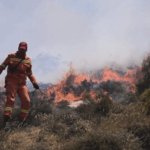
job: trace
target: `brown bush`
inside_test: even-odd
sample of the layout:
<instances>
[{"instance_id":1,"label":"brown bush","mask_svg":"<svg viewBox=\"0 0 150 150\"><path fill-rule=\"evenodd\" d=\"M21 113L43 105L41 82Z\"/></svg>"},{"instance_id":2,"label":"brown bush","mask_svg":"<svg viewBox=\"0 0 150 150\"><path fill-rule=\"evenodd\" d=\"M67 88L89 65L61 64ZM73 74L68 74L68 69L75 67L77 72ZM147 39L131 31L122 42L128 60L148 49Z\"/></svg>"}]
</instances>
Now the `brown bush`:
<instances>
[{"instance_id":1,"label":"brown bush","mask_svg":"<svg viewBox=\"0 0 150 150\"><path fill-rule=\"evenodd\" d=\"M76 112L84 119L90 119L95 117L106 116L109 112L110 111L113 104L113 102L109 97L108 95L102 95L101 100L99 102L92 100L88 101L90 102L86 104L82 104L75 109Z\"/></svg>"},{"instance_id":2,"label":"brown bush","mask_svg":"<svg viewBox=\"0 0 150 150\"><path fill-rule=\"evenodd\" d=\"M140 99L142 111L143 112L148 115L150 115L150 89L147 89L146 91L141 94Z\"/></svg>"},{"instance_id":3,"label":"brown bush","mask_svg":"<svg viewBox=\"0 0 150 150\"><path fill-rule=\"evenodd\" d=\"M60 109L63 108L63 109L68 107L69 103L67 100L63 100L61 101L58 103L57 103L56 107Z\"/></svg>"},{"instance_id":4,"label":"brown bush","mask_svg":"<svg viewBox=\"0 0 150 150\"><path fill-rule=\"evenodd\" d=\"M95 131L88 133L87 133L83 136L77 139L78 138L73 139L68 143L67 144L63 144L61 149L64 150L135 150L140 149L140 146L137 139L131 134L129 134L126 132L113 132L98 130L100 131Z\"/></svg>"},{"instance_id":5,"label":"brown bush","mask_svg":"<svg viewBox=\"0 0 150 150\"><path fill-rule=\"evenodd\" d=\"M12 150L16 149L23 150L34 150L39 149L48 150L46 149L55 150L98 150L134 150L134 149L138 150L142 149L145 150L149 150L149 136L150 130L149 126L150 122L150 118L139 110L139 103L132 103L127 105L123 105L118 103L114 103L108 96L104 96L104 99L99 102L92 100L88 103L80 106L74 109L70 108L62 108L60 109L51 104L47 102L43 102L32 105L26 125L21 127L18 127L16 122L20 113L19 107L15 107L13 117L11 121L12 130L6 133L1 127L0 134L0 149L5 150ZM108 111L104 111L105 108ZM0 122L0 126L3 124Z\"/></svg>"},{"instance_id":6,"label":"brown bush","mask_svg":"<svg viewBox=\"0 0 150 150\"><path fill-rule=\"evenodd\" d=\"M147 58L143 60L142 67L141 69L138 69L137 73L136 77L137 75L138 82L136 84L137 93L140 94L142 94L145 90L149 89L150 81L150 74L149 70L150 66L150 56L147 57Z\"/></svg>"}]
</instances>

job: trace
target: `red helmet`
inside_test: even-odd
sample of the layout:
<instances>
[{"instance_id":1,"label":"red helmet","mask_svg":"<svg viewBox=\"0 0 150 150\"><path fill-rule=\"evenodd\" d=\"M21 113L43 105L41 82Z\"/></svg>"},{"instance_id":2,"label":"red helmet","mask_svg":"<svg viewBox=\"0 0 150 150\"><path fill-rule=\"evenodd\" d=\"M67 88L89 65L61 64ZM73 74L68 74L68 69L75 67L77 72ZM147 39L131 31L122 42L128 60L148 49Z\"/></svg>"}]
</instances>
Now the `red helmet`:
<instances>
[{"instance_id":1,"label":"red helmet","mask_svg":"<svg viewBox=\"0 0 150 150\"><path fill-rule=\"evenodd\" d=\"M26 53L27 49L28 46L26 42L20 42L19 45L18 50L24 50Z\"/></svg>"}]
</instances>

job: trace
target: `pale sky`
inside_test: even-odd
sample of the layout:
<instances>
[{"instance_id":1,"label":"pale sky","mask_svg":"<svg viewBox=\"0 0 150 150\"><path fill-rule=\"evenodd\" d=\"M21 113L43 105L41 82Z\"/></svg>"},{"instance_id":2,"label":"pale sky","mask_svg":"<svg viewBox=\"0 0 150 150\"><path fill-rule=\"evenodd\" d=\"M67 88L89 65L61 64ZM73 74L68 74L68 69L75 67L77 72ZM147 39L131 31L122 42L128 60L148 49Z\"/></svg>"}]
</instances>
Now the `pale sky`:
<instances>
[{"instance_id":1,"label":"pale sky","mask_svg":"<svg viewBox=\"0 0 150 150\"><path fill-rule=\"evenodd\" d=\"M0 51L1 49L0 62L2 63L9 53L13 53L17 51L19 42L24 41L28 42L28 46L27 56L31 58L33 66L33 72L38 82L48 82L55 83L60 79L62 74L69 70L69 65L71 61L76 69L82 71L86 71L102 69L103 67L116 66L125 69L129 66L134 65L140 65L143 59L150 50L150 0L123 0L125 1L117 0L15 0L11 1L5 0L0 0ZM6 74L6 70L1 75L0 79L3 80Z\"/></svg>"}]
</instances>

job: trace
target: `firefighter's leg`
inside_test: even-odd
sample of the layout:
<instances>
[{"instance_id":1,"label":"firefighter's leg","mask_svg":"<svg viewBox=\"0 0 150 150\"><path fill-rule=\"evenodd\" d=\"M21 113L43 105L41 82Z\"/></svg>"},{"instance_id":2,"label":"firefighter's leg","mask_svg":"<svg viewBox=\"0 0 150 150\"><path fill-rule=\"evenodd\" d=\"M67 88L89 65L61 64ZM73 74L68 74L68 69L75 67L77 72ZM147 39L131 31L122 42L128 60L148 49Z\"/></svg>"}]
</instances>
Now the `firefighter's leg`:
<instances>
[{"instance_id":1,"label":"firefighter's leg","mask_svg":"<svg viewBox=\"0 0 150 150\"><path fill-rule=\"evenodd\" d=\"M22 85L24 86L19 86L18 90L18 94L21 100L21 112L20 117L22 121L25 121L27 118L29 110L30 102L30 100L28 92L26 85Z\"/></svg>"},{"instance_id":2,"label":"firefighter's leg","mask_svg":"<svg viewBox=\"0 0 150 150\"><path fill-rule=\"evenodd\" d=\"M17 85L13 84L7 84L6 87L6 104L4 110L4 115L3 113L4 117L3 127L5 127L7 123L7 121L8 123L11 117L11 114L14 107L15 100L17 89Z\"/></svg>"},{"instance_id":3,"label":"firefighter's leg","mask_svg":"<svg viewBox=\"0 0 150 150\"><path fill-rule=\"evenodd\" d=\"M13 84L7 84L6 87L6 104L4 110L4 115L3 113L4 117L7 116L10 118L11 116L12 111L14 107L15 100L17 91L17 85Z\"/></svg>"}]
</instances>

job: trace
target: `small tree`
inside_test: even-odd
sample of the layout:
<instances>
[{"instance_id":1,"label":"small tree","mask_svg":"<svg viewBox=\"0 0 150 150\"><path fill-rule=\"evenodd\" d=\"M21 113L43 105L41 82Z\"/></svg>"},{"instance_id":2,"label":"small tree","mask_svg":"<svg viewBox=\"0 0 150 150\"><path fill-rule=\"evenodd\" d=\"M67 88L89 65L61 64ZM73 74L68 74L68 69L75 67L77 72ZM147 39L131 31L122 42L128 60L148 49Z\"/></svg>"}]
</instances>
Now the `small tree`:
<instances>
[{"instance_id":1,"label":"small tree","mask_svg":"<svg viewBox=\"0 0 150 150\"><path fill-rule=\"evenodd\" d=\"M140 97L140 99L142 110L145 114L150 115L150 89L148 89L143 93L142 94Z\"/></svg>"},{"instance_id":2,"label":"small tree","mask_svg":"<svg viewBox=\"0 0 150 150\"><path fill-rule=\"evenodd\" d=\"M138 82L136 84L137 91L140 95L141 94L147 89L150 87L150 56L148 57L144 60L143 59L142 67L137 73Z\"/></svg>"},{"instance_id":3,"label":"small tree","mask_svg":"<svg viewBox=\"0 0 150 150\"><path fill-rule=\"evenodd\" d=\"M121 82L113 81L107 80L109 81L100 83L100 87L105 91L106 91L110 94L115 93L113 92L119 93L123 93L125 91L124 87L123 87Z\"/></svg>"}]
</instances>

